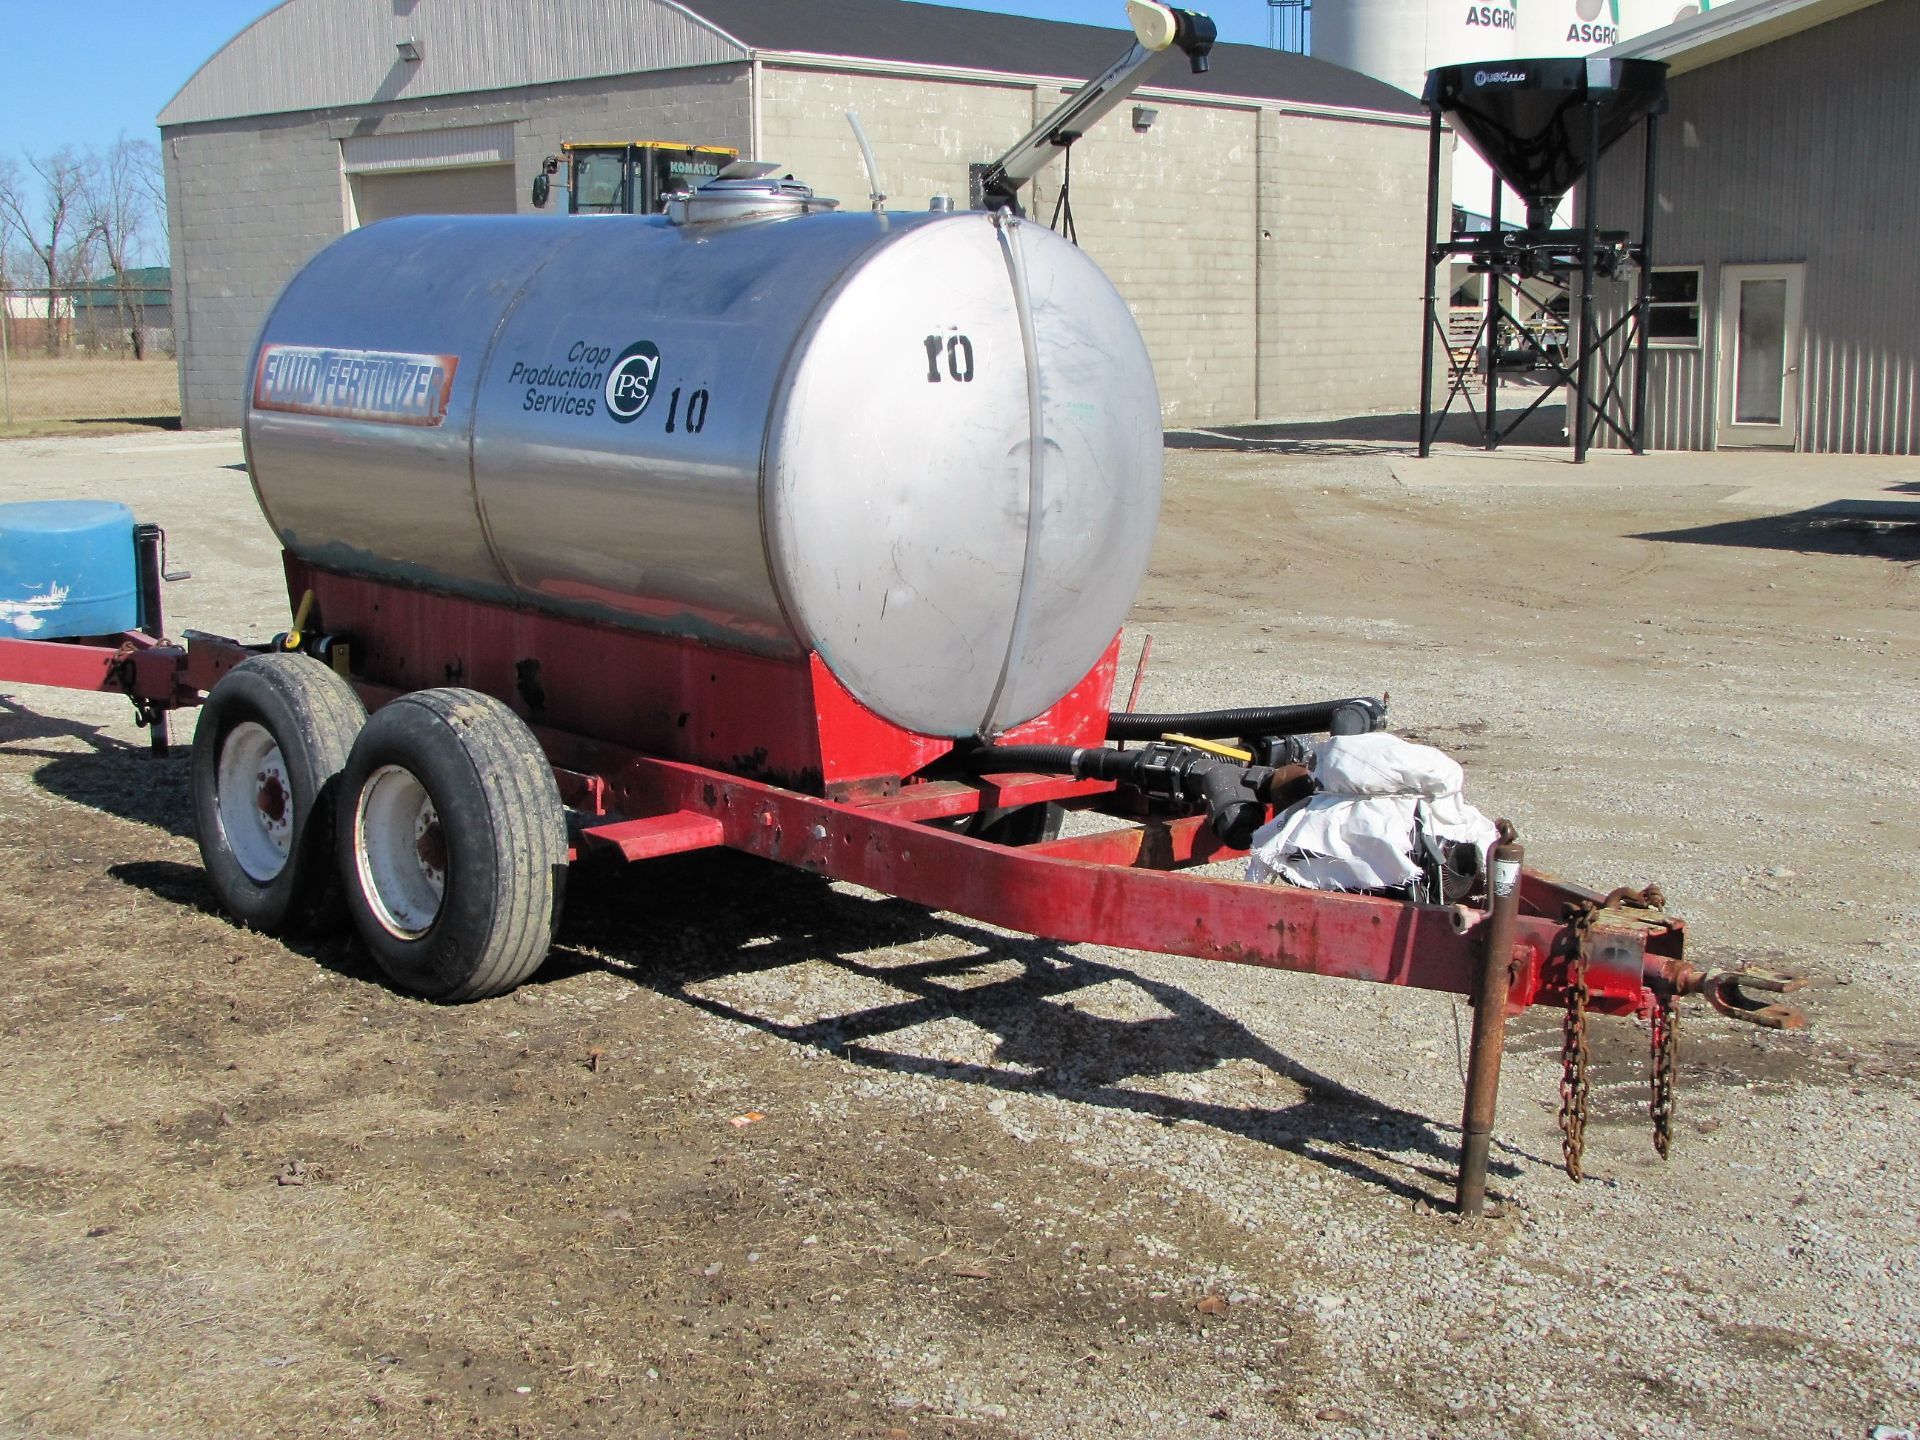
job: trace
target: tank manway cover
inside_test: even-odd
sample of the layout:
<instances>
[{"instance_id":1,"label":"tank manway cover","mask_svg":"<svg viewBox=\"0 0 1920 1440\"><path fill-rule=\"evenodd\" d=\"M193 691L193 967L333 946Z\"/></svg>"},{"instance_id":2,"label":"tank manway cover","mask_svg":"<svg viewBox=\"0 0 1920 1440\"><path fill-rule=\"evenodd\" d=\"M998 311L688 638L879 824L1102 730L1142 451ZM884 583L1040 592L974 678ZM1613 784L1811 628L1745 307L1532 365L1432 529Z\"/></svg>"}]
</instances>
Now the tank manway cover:
<instances>
[{"instance_id":1,"label":"tank manway cover","mask_svg":"<svg viewBox=\"0 0 1920 1440\"><path fill-rule=\"evenodd\" d=\"M1527 59L1446 66L1429 72L1423 101L1450 117L1472 147L1529 206L1550 206L1574 186L1585 174L1591 128L1597 126L1601 154L1655 109L1665 107L1667 65L1653 60L1575 58L1567 59Z\"/></svg>"}]
</instances>

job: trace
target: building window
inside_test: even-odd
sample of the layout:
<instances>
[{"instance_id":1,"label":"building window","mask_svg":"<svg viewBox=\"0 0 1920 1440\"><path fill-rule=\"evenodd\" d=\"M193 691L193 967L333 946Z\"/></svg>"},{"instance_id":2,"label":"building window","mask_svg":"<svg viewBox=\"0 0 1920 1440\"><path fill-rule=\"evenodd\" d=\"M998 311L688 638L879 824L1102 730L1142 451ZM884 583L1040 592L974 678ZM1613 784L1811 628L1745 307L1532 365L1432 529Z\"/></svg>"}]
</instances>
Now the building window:
<instances>
[{"instance_id":1,"label":"building window","mask_svg":"<svg viewBox=\"0 0 1920 1440\"><path fill-rule=\"evenodd\" d=\"M1650 274L1648 331L1650 344L1657 347L1678 348L1697 348L1701 342L1701 305L1702 267L1655 267Z\"/></svg>"}]
</instances>

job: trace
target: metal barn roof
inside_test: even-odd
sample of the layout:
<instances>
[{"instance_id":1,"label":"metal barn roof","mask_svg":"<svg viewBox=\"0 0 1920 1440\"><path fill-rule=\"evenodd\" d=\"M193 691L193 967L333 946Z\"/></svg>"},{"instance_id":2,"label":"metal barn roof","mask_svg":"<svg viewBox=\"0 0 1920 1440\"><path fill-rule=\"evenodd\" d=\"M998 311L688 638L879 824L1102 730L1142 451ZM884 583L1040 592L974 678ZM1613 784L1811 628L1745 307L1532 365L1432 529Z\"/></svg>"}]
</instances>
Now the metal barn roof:
<instances>
[{"instance_id":1,"label":"metal barn roof","mask_svg":"<svg viewBox=\"0 0 1920 1440\"><path fill-rule=\"evenodd\" d=\"M1618 44L1601 53L1610 57L1655 59L1667 62L1670 75L1679 75L1781 40L1875 4L1880 0L1735 0L1729 4L1706 11Z\"/></svg>"},{"instance_id":2,"label":"metal barn roof","mask_svg":"<svg viewBox=\"0 0 1920 1440\"><path fill-rule=\"evenodd\" d=\"M537 6L522 0L460 0L459 4L411 7L406 15L384 0L283 0L204 63L157 117L162 126L361 105L633 73L799 56L1048 79L1085 77L1104 69L1125 41L1125 31L981 12L908 0L683 0L557 0ZM1194 76L1172 61L1153 89L1402 117L1422 115L1417 100L1384 83L1327 62L1253 46L1217 46L1210 74ZM400 41L413 41L417 59L407 60L396 49Z\"/></svg>"},{"instance_id":3,"label":"metal barn roof","mask_svg":"<svg viewBox=\"0 0 1920 1440\"><path fill-rule=\"evenodd\" d=\"M115 309L125 303L144 308L159 308L170 304L172 299L170 266L132 268L95 278L73 292L71 298L76 310Z\"/></svg>"},{"instance_id":4,"label":"metal barn roof","mask_svg":"<svg viewBox=\"0 0 1920 1440\"><path fill-rule=\"evenodd\" d=\"M685 0L688 7L760 53L808 54L1053 77L1092 76L1107 67L1125 41L1123 31L1098 26L1064 23L902 0L839 0L802 6L789 0ZM1215 47L1212 71L1193 76L1176 57L1157 77L1152 88L1411 115L1423 114L1418 100L1381 81L1321 60L1257 46L1226 44Z\"/></svg>"}]
</instances>

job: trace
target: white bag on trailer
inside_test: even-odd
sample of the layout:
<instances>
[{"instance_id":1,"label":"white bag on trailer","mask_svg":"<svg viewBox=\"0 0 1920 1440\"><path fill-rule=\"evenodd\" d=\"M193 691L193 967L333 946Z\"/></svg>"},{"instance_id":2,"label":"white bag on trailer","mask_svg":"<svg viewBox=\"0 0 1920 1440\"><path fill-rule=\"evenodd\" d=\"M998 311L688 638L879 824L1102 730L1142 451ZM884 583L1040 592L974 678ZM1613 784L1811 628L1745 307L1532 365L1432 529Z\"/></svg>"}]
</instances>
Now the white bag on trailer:
<instances>
[{"instance_id":1,"label":"white bag on trailer","mask_svg":"<svg viewBox=\"0 0 1920 1440\"><path fill-rule=\"evenodd\" d=\"M1461 793L1465 774L1459 763L1435 747L1414 743L1383 731L1362 734L1334 736L1316 745L1308 763L1320 791L1347 796L1418 796L1432 798Z\"/></svg>"},{"instance_id":2,"label":"white bag on trailer","mask_svg":"<svg viewBox=\"0 0 1920 1440\"><path fill-rule=\"evenodd\" d=\"M1254 834L1246 878L1325 890L1360 891L1401 889L1420 879L1424 839L1475 845L1483 866L1497 835L1493 822L1463 799L1464 772L1459 763L1434 747L1416 744L1382 731L1369 734L1331 737L1316 746L1308 764L1320 791L1282 813Z\"/></svg>"}]
</instances>

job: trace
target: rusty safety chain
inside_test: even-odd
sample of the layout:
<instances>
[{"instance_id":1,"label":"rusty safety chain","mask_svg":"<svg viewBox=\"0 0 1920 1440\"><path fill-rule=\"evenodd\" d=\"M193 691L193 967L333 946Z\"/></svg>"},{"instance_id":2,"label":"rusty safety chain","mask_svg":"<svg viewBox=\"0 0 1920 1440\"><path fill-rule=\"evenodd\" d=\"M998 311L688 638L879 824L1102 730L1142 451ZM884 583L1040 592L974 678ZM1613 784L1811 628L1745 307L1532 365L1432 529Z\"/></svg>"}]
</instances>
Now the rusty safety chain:
<instances>
[{"instance_id":1,"label":"rusty safety chain","mask_svg":"<svg viewBox=\"0 0 1920 1440\"><path fill-rule=\"evenodd\" d=\"M153 701L135 693L138 681L135 659L136 648L129 642L121 647L111 664L110 677L127 695L134 709L136 723L143 727L149 727L159 722L165 715L165 709Z\"/></svg>"},{"instance_id":2,"label":"rusty safety chain","mask_svg":"<svg viewBox=\"0 0 1920 1440\"><path fill-rule=\"evenodd\" d=\"M1662 991L1651 1018L1650 1101L1654 1148L1663 1161L1668 1157L1676 1098L1678 1014L1675 997L1670 991Z\"/></svg>"},{"instance_id":3,"label":"rusty safety chain","mask_svg":"<svg viewBox=\"0 0 1920 1440\"><path fill-rule=\"evenodd\" d=\"M1583 1178L1582 1164L1589 1095L1587 1002L1589 997L1586 917L1578 925L1575 951L1570 962L1567 1007L1563 1025L1562 1070L1559 1088L1561 1099L1558 1125L1563 1134L1562 1149L1566 1174L1577 1183Z\"/></svg>"},{"instance_id":4,"label":"rusty safety chain","mask_svg":"<svg viewBox=\"0 0 1920 1440\"><path fill-rule=\"evenodd\" d=\"M1584 1141L1589 1109L1588 972L1590 932L1598 917L1608 910L1633 909L1664 910L1665 896L1657 883L1638 889L1619 887L1600 900L1569 905L1565 919L1573 928L1574 942L1568 965L1567 1006L1563 1024L1561 1106L1558 1119L1566 1174L1577 1183L1583 1178ZM1673 1018L1669 996L1665 1027L1656 1021L1653 1084L1656 1149L1665 1156L1673 1104Z\"/></svg>"}]
</instances>

